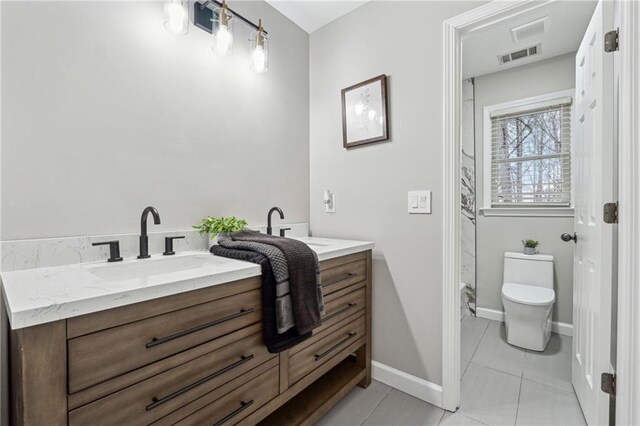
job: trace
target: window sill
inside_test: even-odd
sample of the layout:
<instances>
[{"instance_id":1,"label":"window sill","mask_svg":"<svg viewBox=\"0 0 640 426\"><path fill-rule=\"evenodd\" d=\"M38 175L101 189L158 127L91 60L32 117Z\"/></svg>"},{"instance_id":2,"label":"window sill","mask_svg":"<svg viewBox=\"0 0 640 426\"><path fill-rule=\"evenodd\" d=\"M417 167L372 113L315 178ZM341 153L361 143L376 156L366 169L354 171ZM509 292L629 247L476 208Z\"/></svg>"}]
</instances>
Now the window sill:
<instances>
[{"instance_id":1,"label":"window sill","mask_svg":"<svg viewBox=\"0 0 640 426\"><path fill-rule=\"evenodd\" d=\"M574 217L574 208L570 207L539 207L535 208L483 208L479 210L480 214L486 217Z\"/></svg>"}]
</instances>

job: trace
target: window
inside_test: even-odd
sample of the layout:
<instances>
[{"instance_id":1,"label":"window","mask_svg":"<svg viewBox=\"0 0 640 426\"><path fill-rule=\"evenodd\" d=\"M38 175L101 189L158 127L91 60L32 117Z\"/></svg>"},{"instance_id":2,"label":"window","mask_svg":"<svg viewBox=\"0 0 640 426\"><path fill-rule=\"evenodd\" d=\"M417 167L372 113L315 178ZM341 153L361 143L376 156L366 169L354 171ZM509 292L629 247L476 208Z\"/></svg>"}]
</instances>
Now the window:
<instances>
[{"instance_id":1,"label":"window","mask_svg":"<svg viewBox=\"0 0 640 426\"><path fill-rule=\"evenodd\" d=\"M485 131L485 208L569 208L571 204L571 100L570 93L563 92L497 106L485 108L485 126L490 132Z\"/></svg>"}]
</instances>

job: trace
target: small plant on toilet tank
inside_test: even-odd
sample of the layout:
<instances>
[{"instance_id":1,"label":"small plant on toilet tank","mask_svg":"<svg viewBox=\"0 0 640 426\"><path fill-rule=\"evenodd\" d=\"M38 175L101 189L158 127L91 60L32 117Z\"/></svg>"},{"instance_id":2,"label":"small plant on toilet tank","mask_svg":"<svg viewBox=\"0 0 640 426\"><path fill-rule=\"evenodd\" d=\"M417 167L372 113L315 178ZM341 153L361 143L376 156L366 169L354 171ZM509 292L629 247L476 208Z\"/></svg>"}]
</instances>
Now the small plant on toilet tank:
<instances>
[{"instance_id":1,"label":"small plant on toilet tank","mask_svg":"<svg viewBox=\"0 0 640 426\"><path fill-rule=\"evenodd\" d=\"M532 255L536 254L536 248L538 247L539 243L538 241L530 239L525 239L527 240L522 240L523 246L523 253L525 254Z\"/></svg>"}]
</instances>

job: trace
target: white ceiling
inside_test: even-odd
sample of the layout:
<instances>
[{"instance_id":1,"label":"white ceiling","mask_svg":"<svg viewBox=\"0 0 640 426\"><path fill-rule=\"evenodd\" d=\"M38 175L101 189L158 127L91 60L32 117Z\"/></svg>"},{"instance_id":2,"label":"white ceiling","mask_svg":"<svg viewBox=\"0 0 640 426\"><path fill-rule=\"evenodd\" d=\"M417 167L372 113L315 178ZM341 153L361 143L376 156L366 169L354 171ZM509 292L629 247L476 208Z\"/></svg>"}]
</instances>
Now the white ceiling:
<instances>
[{"instance_id":1,"label":"white ceiling","mask_svg":"<svg viewBox=\"0 0 640 426\"><path fill-rule=\"evenodd\" d=\"M558 1L546 5L526 14L471 33L463 39L463 77L467 78L480 76L550 58L559 55L576 52L585 32L596 5L596 1ZM546 16L548 17L544 34L536 35L514 43L510 29ZM500 65L497 56L532 46L542 42L541 54Z\"/></svg>"},{"instance_id":2,"label":"white ceiling","mask_svg":"<svg viewBox=\"0 0 640 426\"><path fill-rule=\"evenodd\" d=\"M316 30L363 5L371 0L269 0L265 0L272 6L308 33L311 33Z\"/></svg>"}]
</instances>

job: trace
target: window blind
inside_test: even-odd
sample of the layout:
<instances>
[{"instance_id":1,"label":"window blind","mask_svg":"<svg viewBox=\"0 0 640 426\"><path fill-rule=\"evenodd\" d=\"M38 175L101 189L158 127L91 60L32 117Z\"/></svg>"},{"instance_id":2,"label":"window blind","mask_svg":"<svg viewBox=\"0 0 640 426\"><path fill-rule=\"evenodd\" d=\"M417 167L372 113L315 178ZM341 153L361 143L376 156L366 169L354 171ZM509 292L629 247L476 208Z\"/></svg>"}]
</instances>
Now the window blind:
<instances>
[{"instance_id":1,"label":"window blind","mask_svg":"<svg viewBox=\"0 0 640 426\"><path fill-rule=\"evenodd\" d=\"M491 115L491 207L518 207L551 206L566 207L571 205L571 100L564 98L551 105L537 106L527 110L498 112Z\"/></svg>"}]
</instances>

